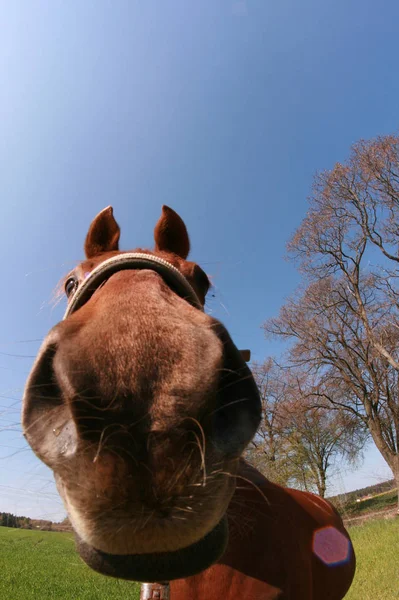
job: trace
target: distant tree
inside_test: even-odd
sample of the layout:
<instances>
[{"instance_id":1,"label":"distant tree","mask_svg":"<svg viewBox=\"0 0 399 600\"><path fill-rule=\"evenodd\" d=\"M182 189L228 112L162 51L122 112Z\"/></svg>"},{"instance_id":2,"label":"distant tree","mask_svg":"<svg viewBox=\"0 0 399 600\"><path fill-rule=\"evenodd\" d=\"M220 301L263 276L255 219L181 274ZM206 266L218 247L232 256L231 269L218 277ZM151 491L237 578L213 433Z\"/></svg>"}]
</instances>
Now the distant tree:
<instances>
[{"instance_id":1,"label":"distant tree","mask_svg":"<svg viewBox=\"0 0 399 600\"><path fill-rule=\"evenodd\" d=\"M32 519L31 522L31 527L34 529L38 529L46 531L51 531L53 527L53 523L51 521L47 520L40 520Z\"/></svg>"},{"instance_id":2,"label":"distant tree","mask_svg":"<svg viewBox=\"0 0 399 600\"><path fill-rule=\"evenodd\" d=\"M65 531L72 531L73 529L70 521L68 517L67 517L63 519L63 520L60 524L60 529L64 530Z\"/></svg>"},{"instance_id":3,"label":"distant tree","mask_svg":"<svg viewBox=\"0 0 399 600\"><path fill-rule=\"evenodd\" d=\"M342 411L334 411L327 407L313 407L308 398L299 393L298 397L285 404L285 420L287 436L296 468L293 471L293 479L297 486L317 492L321 497L325 497L328 479L338 470L342 468L342 459L352 464L359 460L366 437L357 420Z\"/></svg>"},{"instance_id":4,"label":"distant tree","mask_svg":"<svg viewBox=\"0 0 399 600\"><path fill-rule=\"evenodd\" d=\"M0 513L0 524L3 526L13 528L19 527L19 518L18 518L14 515L10 513L5 512L1 512L3 513Z\"/></svg>"},{"instance_id":5,"label":"distant tree","mask_svg":"<svg viewBox=\"0 0 399 600\"><path fill-rule=\"evenodd\" d=\"M20 517L19 520L19 526L22 528L26 529L30 529L32 528L31 523L31 519L28 517Z\"/></svg>"},{"instance_id":6,"label":"distant tree","mask_svg":"<svg viewBox=\"0 0 399 600\"><path fill-rule=\"evenodd\" d=\"M341 411L332 411L328 405L315 407L311 399L315 384L302 369L285 369L278 366L269 358L261 365L255 364L252 369L259 388L262 404L262 420L257 433L247 453L248 460L258 468L269 478L279 483L314 491L324 497L326 492L327 481L337 463L343 458L353 462L359 457L365 440L364 429L360 428L357 420Z\"/></svg>"},{"instance_id":7,"label":"distant tree","mask_svg":"<svg viewBox=\"0 0 399 600\"><path fill-rule=\"evenodd\" d=\"M281 409L284 399L286 384L281 371L270 357L262 364L252 363L252 371L259 389L262 407L262 420L255 437L247 450L246 458L268 478L283 485L287 485L291 477L291 464L281 416Z\"/></svg>"}]
</instances>

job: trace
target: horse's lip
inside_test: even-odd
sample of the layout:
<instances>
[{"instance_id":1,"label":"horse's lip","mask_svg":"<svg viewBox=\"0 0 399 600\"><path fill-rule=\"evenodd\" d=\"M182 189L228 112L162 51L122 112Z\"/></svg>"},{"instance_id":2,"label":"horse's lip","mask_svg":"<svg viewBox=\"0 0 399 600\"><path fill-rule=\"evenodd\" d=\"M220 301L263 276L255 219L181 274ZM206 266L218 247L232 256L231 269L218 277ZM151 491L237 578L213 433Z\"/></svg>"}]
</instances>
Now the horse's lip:
<instances>
[{"instance_id":1,"label":"horse's lip","mask_svg":"<svg viewBox=\"0 0 399 600\"><path fill-rule=\"evenodd\" d=\"M206 569L219 560L225 551L228 540L228 525L226 515L214 529L209 532L204 538L189 546L173 552L142 554L120 555L109 554L96 549L85 542L76 534L77 549L81 557L89 567L102 574L118 578L142 582L169 581L194 575Z\"/></svg>"}]
</instances>

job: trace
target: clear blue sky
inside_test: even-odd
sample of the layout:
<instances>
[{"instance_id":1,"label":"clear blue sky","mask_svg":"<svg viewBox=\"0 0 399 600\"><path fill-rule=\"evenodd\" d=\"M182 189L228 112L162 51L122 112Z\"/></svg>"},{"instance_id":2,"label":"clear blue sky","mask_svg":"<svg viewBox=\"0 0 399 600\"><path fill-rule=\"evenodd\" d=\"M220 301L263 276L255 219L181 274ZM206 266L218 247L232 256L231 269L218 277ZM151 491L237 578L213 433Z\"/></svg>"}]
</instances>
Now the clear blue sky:
<instances>
[{"instance_id":1,"label":"clear blue sky","mask_svg":"<svg viewBox=\"0 0 399 600\"><path fill-rule=\"evenodd\" d=\"M214 279L215 293L208 309L225 322L238 346L251 348L257 361L280 350L278 345L265 341L260 324L275 313L300 280L293 266L284 260L285 243L305 213L313 173L345 158L353 141L395 131L398 125L399 81L397 77L399 2L387 0L382 4L369 0L286 0L206 1L104 0L37 0L33 3L0 1L0 181L2 265L0 352L19 356L0 355L0 510L55 519L64 515L49 473L25 446L18 426L21 394L38 342L61 315L64 307L51 304L53 290L60 277L82 256L82 244L92 217L110 203L122 228L122 247L151 246L153 229L163 203L172 206L185 219L192 239L192 255ZM335 491L363 486L390 473L376 452L370 451L360 472L335 478Z\"/></svg>"}]
</instances>

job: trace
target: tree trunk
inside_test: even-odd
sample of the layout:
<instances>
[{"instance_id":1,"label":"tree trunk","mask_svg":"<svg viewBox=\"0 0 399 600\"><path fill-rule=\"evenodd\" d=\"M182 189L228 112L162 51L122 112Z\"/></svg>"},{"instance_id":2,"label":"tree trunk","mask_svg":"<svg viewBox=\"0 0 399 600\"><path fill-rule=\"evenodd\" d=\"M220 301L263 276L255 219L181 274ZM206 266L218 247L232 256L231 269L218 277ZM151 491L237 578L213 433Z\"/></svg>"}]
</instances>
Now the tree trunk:
<instances>
[{"instance_id":1,"label":"tree trunk","mask_svg":"<svg viewBox=\"0 0 399 600\"><path fill-rule=\"evenodd\" d=\"M392 469L395 481L398 496L397 497L397 513L399 516L399 456L397 455L396 455L395 459L396 464L394 467L390 465L391 470Z\"/></svg>"},{"instance_id":2,"label":"tree trunk","mask_svg":"<svg viewBox=\"0 0 399 600\"><path fill-rule=\"evenodd\" d=\"M373 440L377 448L380 452L385 461L391 470L395 481L396 488L398 492L397 507L397 513L399 516L399 454L391 452L383 439L379 422L377 425L374 420L370 420L368 424L369 429Z\"/></svg>"},{"instance_id":3,"label":"tree trunk","mask_svg":"<svg viewBox=\"0 0 399 600\"><path fill-rule=\"evenodd\" d=\"M326 486L325 481L319 488L319 493L320 497L324 498L325 496L326 490Z\"/></svg>"},{"instance_id":4,"label":"tree trunk","mask_svg":"<svg viewBox=\"0 0 399 600\"><path fill-rule=\"evenodd\" d=\"M326 474L324 470L319 468L319 477L317 477L317 487L319 496L323 498L325 497L326 489Z\"/></svg>"}]
</instances>

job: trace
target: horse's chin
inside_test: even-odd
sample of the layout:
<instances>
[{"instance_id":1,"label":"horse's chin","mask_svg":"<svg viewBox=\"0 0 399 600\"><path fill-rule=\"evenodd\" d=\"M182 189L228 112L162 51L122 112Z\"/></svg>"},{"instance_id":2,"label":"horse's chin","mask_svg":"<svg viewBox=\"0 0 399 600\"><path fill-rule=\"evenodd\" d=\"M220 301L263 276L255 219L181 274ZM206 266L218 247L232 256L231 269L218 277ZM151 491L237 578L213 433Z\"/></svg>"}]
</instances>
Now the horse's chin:
<instances>
[{"instance_id":1,"label":"horse's chin","mask_svg":"<svg viewBox=\"0 0 399 600\"><path fill-rule=\"evenodd\" d=\"M85 542L76 534L77 550L86 564L94 570L102 574L118 578L143 582L169 581L194 575L206 569L216 562L223 554L226 548L228 540L228 525L226 516L203 538L189 546L172 552L141 554L119 555L110 554L96 549Z\"/></svg>"}]
</instances>

